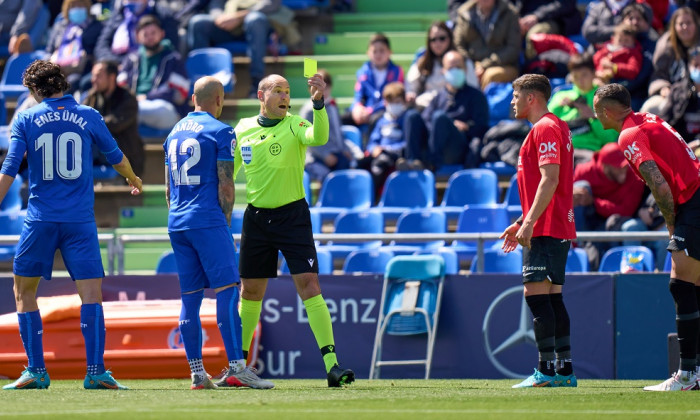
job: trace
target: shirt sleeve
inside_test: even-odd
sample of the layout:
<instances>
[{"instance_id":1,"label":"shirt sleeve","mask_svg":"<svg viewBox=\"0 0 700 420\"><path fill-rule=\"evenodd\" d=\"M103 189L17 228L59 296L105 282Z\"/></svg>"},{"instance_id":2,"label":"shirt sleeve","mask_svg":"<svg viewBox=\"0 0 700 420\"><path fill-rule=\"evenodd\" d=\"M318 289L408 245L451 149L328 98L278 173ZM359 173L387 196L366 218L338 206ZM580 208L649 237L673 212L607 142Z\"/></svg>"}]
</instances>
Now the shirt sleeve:
<instances>
[{"instance_id":1,"label":"shirt sleeve","mask_svg":"<svg viewBox=\"0 0 700 420\"><path fill-rule=\"evenodd\" d=\"M234 156L237 142L234 130L230 126L226 126L219 130L216 135L217 149L217 160L222 161L234 161Z\"/></svg>"},{"instance_id":2,"label":"shirt sleeve","mask_svg":"<svg viewBox=\"0 0 700 420\"><path fill-rule=\"evenodd\" d=\"M544 129L537 131L535 138L537 149L538 161L538 165L541 166L549 164L561 164L561 158L562 148L564 147L561 136L551 127L544 127Z\"/></svg>"},{"instance_id":3,"label":"shirt sleeve","mask_svg":"<svg viewBox=\"0 0 700 420\"><path fill-rule=\"evenodd\" d=\"M299 124L301 129L300 132L303 133L303 138L299 139L302 143L308 146L320 146L325 144L328 142L329 130L329 123L326 109L324 107L319 110L313 109L313 124L310 124L308 121L301 119Z\"/></svg>"},{"instance_id":4,"label":"shirt sleeve","mask_svg":"<svg viewBox=\"0 0 700 420\"><path fill-rule=\"evenodd\" d=\"M93 130L94 140L99 150L105 157L110 165L114 165L120 163L123 158L123 154L106 126L103 118L100 115L95 124L92 124ZM98 115L95 110L96 115Z\"/></svg>"},{"instance_id":5,"label":"shirt sleeve","mask_svg":"<svg viewBox=\"0 0 700 420\"><path fill-rule=\"evenodd\" d=\"M625 157L632 166L638 171L641 164L646 161L653 160L651 152L649 148L649 140L645 133L637 127L633 127L625 130L619 135L619 144Z\"/></svg>"}]
</instances>

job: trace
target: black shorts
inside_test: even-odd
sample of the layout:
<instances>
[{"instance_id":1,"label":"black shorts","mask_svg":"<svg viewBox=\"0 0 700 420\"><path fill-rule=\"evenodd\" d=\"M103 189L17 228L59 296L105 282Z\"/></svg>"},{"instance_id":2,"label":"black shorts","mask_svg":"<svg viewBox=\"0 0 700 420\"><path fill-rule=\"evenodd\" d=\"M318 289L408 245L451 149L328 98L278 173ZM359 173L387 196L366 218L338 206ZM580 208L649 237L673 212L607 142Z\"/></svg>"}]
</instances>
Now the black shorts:
<instances>
[{"instance_id":1,"label":"black shorts","mask_svg":"<svg viewBox=\"0 0 700 420\"><path fill-rule=\"evenodd\" d=\"M240 278L270 278L277 277L278 254L280 250L287 262L291 274L310 273L318 273L318 264L308 205L305 199L301 199L275 209L267 209L257 208L249 204L243 216L239 267Z\"/></svg>"},{"instance_id":2,"label":"black shorts","mask_svg":"<svg viewBox=\"0 0 700 420\"><path fill-rule=\"evenodd\" d=\"M571 245L571 241L547 236L533 237L531 240L531 249L523 248L523 282L540 282L548 279L554 284L563 285L565 281L565 272L568 253Z\"/></svg>"},{"instance_id":3,"label":"black shorts","mask_svg":"<svg viewBox=\"0 0 700 420\"><path fill-rule=\"evenodd\" d=\"M676 214L676 219L674 229L674 233L666 250L673 251L681 251L685 250L686 254L695 259L700 261L700 188L690 200L683 204L679 205Z\"/></svg>"}]
</instances>

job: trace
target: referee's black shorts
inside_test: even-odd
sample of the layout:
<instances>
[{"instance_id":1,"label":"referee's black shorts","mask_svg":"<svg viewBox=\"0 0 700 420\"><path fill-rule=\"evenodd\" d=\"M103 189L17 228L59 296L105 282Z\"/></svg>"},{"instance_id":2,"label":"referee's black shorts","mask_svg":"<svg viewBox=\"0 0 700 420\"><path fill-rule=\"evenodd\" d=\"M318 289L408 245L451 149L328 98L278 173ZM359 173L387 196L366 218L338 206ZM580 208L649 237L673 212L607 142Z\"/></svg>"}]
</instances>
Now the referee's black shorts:
<instances>
[{"instance_id":1,"label":"referee's black shorts","mask_svg":"<svg viewBox=\"0 0 700 420\"><path fill-rule=\"evenodd\" d=\"M552 284L563 285L565 281L566 262L571 243L571 241L547 236L531 237L531 249L523 247L523 282L540 282L549 279Z\"/></svg>"},{"instance_id":2,"label":"referee's black shorts","mask_svg":"<svg viewBox=\"0 0 700 420\"><path fill-rule=\"evenodd\" d=\"M676 217L674 229L674 233L666 250L673 251L685 251L691 257L700 261L700 188L694 194L689 201L677 207Z\"/></svg>"},{"instance_id":3,"label":"referee's black shorts","mask_svg":"<svg viewBox=\"0 0 700 420\"><path fill-rule=\"evenodd\" d=\"M239 266L240 278L272 278L277 277L278 254L280 250L287 262L291 274L311 273L318 273L318 265L308 205L304 198L277 208L271 209L258 208L249 204L243 216Z\"/></svg>"}]
</instances>

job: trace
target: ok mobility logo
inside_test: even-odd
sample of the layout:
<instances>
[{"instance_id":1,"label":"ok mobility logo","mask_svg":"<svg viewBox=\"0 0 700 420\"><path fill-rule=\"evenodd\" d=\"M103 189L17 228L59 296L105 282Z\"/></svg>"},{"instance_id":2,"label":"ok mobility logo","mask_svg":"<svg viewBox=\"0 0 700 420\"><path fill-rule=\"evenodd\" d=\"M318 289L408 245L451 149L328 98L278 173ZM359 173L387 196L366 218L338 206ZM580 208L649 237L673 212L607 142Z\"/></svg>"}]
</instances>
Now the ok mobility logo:
<instances>
[{"instance_id":1,"label":"ok mobility logo","mask_svg":"<svg viewBox=\"0 0 700 420\"><path fill-rule=\"evenodd\" d=\"M536 343L531 315L523 295L523 287L519 285L505 290L494 299L487 309L482 326L483 339L486 355L493 365L500 373L509 378L521 378L526 377L532 372L517 372L509 368L500 360L505 352L510 349L531 346L536 347ZM503 328L503 323L498 320L503 318L496 315L505 308L513 306L514 302L520 300L519 320L515 330L502 340L497 340L492 337L492 333Z\"/></svg>"}]
</instances>

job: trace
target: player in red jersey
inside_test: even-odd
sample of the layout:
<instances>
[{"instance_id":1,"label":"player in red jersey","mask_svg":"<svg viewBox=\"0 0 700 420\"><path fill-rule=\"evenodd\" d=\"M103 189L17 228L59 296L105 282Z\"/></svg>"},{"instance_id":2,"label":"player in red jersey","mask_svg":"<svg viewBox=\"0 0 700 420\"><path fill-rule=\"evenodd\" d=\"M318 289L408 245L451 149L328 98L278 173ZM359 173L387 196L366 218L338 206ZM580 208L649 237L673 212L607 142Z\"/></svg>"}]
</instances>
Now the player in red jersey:
<instances>
[{"instance_id":1,"label":"player in red jersey","mask_svg":"<svg viewBox=\"0 0 700 420\"><path fill-rule=\"evenodd\" d=\"M526 74L513 81L513 105L516 118L529 120L533 125L520 150L517 171L517 177L523 212L522 216L505 230L501 236L504 240L503 249L506 253L513 251L519 244L523 246L523 279L525 300L533 315L535 336L539 354L539 362L534 374L512 388L561 386L574 387L578 384L572 369L570 339L570 320L562 296L562 289L565 279L565 267L571 240L576 237L573 210L573 148L570 131L566 123L547 110L547 103L551 94L551 85L544 75Z\"/></svg>"},{"instance_id":2,"label":"player in red jersey","mask_svg":"<svg viewBox=\"0 0 700 420\"><path fill-rule=\"evenodd\" d=\"M598 118L605 129L614 129L620 133L618 142L635 173L647 183L666 222L670 238L668 249L672 254L672 265L669 288L676 306L676 320L680 349L680 368L672 377L658 385L644 387L650 391L679 391L700 389L697 382L697 358L700 329L700 215L700 162L681 136L666 122L651 113L634 113L630 106L630 95L626 88L618 84L611 84L599 88L594 97L594 108Z\"/></svg>"}]
</instances>

